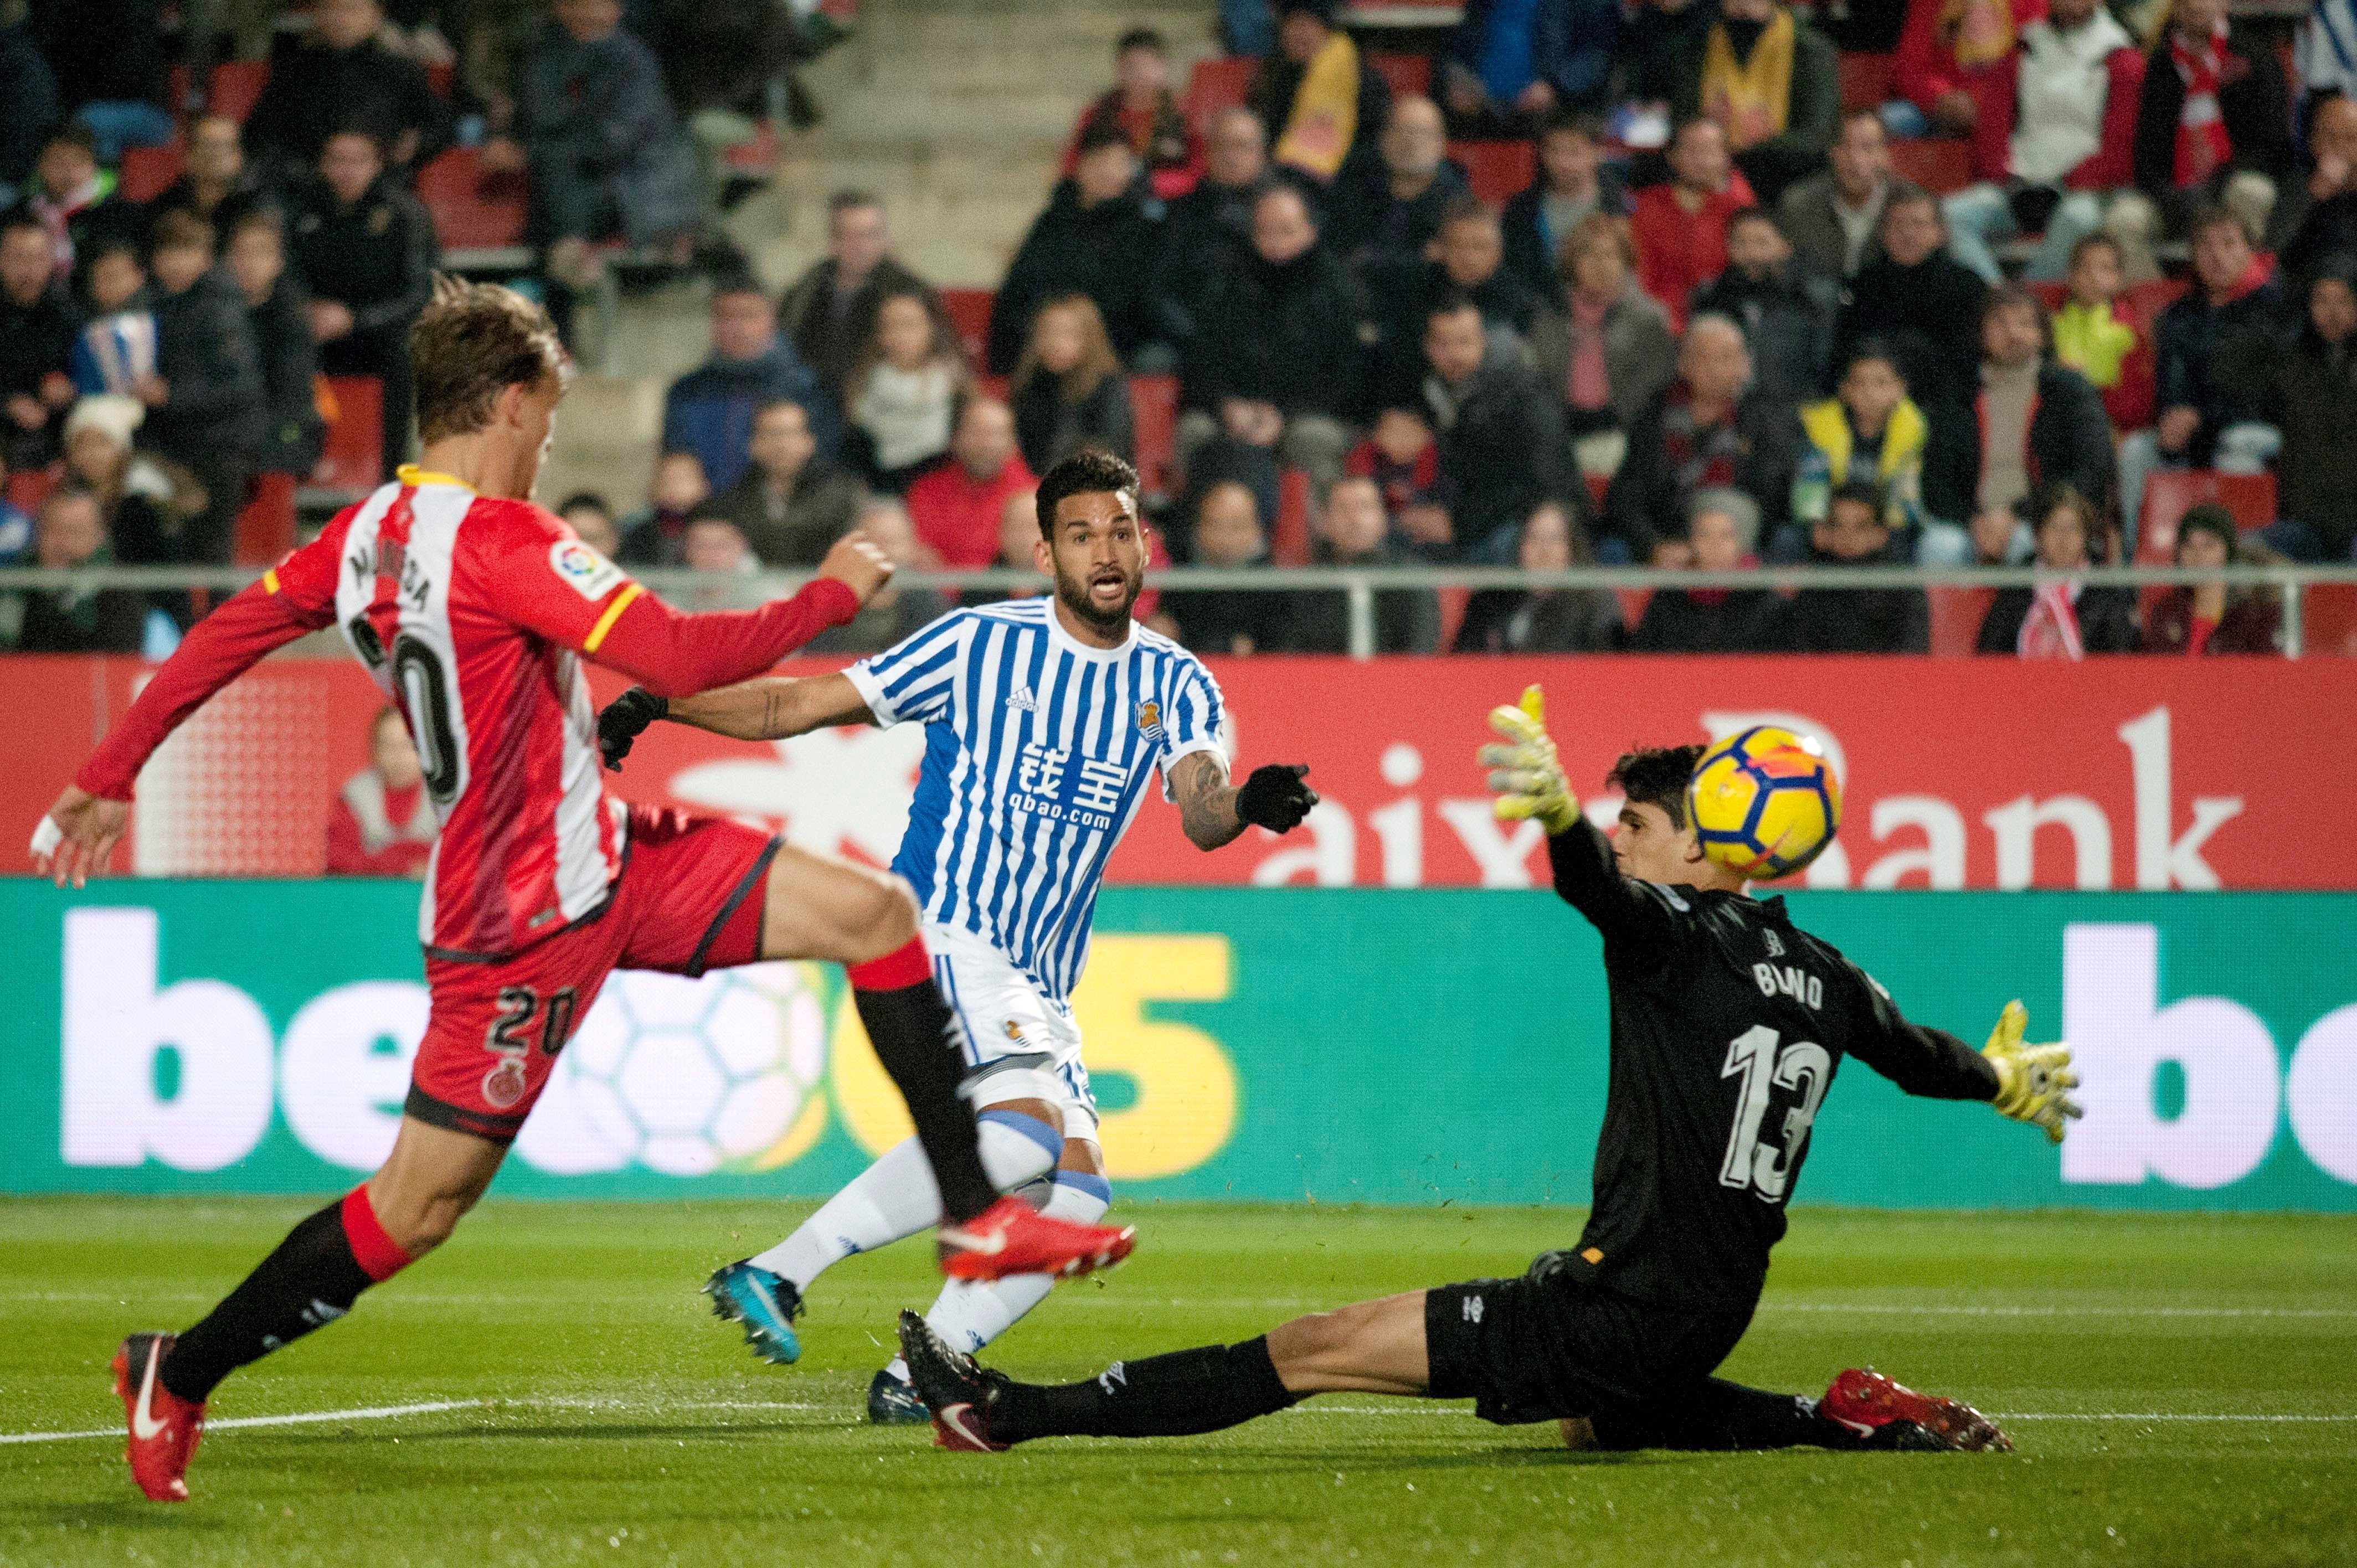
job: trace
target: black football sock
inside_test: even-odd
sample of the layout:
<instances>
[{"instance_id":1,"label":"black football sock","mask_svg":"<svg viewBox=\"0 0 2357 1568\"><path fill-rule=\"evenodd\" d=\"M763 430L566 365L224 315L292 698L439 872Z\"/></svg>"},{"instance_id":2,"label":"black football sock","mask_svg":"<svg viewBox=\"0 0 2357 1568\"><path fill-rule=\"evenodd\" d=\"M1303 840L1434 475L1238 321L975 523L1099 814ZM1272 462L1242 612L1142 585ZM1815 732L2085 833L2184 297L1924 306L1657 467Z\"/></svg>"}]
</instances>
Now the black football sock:
<instances>
[{"instance_id":1,"label":"black football sock","mask_svg":"<svg viewBox=\"0 0 2357 1568\"><path fill-rule=\"evenodd\" d=\"M382 1232L363 1187L307 1218L206 1317L180 1336L156 1375L170 1393L200 1403L229 1373L346 1314L362 1291L405 1265L410 1259Z\"/></svg>"},{"instance_id":2,"label":"black football sock","mask_svg":"<svg viewBox=\"0 0 2357 1568\"><path fill-rule=\"evenodd\" d=\"M1000 1196L982 1165L977 1124L973 1106L957 1092L968 1068L954 1040L952 1018L931 977L931 965L920 942L914 939L896 952L849 970L856 1009L878 1059L903 1097L933 1173L947 1219L963 1222L988 1208Z\"/></svg>"},{"instance_id":3,"label":"black football sock","mask_svg":"<svg viewBox=\"0 0 2357 1568\"><path fill-rule=\"evenodd\" d=\"M1130 1362L1117 1362L1093 1380L1060 1386L1010 1384L1002 1388L989 1408L989 1433L994 1441L1013 1443L1049 1435L1150 1436L1190 1435L1231 1427L1292 1406L1300 1398L1286 1390L1275 1368L1264 1336L1237 1345L1203 1347Z\"/></svg>"},{"instance_id":4,"label":"black football sock","mask_svg":"<svg viewBox=\"0 0 2357 1568\"><path fill-rule=\"evenodd\" d=\"M1763 1450L1801 1446L1862 1447L1864 1440L1838 1423L1818 1415L1813 1399L1748 1388L1717 1378L1665 1393L1642 1406L1611 1407L1591 1416L1598 1446L1611 1451L1648 1448L1695 1451Z\"/></svg>"}]
</instances>

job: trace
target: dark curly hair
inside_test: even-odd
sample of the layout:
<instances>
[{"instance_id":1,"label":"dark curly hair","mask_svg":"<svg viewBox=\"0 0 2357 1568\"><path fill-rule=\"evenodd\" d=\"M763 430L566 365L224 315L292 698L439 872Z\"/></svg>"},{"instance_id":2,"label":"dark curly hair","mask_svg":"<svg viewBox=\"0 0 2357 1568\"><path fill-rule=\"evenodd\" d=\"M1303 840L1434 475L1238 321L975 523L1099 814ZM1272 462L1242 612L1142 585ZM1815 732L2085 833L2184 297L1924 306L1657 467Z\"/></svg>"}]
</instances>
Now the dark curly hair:
<instances>
[{"instance_id":1,"label":"dark curly hair","mask_svg":"<svg viewBox=\"0 0 2357 1568\"><path fill-rule=\"evenodd\" d=\"M1057 509L1062 500L1075 495L1107 493L1125 495L1133 511L1138 505L1140 482L1137 471L1130 463L1104 448L1086 447L1053 466L1042 478L1037 495L1037 519L1042 537L1052 540Z\"/></svg>"},{"instance_id":2,"label":"dark curly hair","mask_svg":"<svg viewBox=\"0 0 2357 1568\"><path fill-rule=\"evenodd\" d=\"M1620 756L1607 777L1607 787L1619 787L1629 802L1656 805L1665 812L1674 827L1682 831L1687 826L1686 789L1706 747L1698 744L1679 746L1635 749Z\"/></svg>"}]
</instances>

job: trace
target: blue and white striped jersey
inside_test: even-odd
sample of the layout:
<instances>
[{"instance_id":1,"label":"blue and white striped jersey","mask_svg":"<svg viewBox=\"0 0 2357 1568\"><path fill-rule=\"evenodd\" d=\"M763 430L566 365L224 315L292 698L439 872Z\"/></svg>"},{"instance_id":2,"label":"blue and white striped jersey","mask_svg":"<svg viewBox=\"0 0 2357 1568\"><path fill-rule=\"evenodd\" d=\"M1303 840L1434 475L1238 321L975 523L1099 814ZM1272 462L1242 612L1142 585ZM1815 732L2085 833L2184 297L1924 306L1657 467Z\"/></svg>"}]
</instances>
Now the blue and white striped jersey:
<instances>
[{"instance_id":1,"label":"blue and white striped jersey","mask_svg":"<svg viewBox=\"0 0 2357 1568\"><path fill-rule=\"evenodd\" d=\"M1078 642L1058 623L1047 596L956 611L846 671L879 725L923 722L929 738L906 833L892 867L913 886L929 922L970 929L993 944L1057 1001L1067 996L1085 967L1094 901L1105 863L1135 813L1150 773L1167 771L1184 755L1222 747L1224 713L1217 683L1192 654L1140 626L1119 649L1097 650Z\"/></svg>"}]
</instances>

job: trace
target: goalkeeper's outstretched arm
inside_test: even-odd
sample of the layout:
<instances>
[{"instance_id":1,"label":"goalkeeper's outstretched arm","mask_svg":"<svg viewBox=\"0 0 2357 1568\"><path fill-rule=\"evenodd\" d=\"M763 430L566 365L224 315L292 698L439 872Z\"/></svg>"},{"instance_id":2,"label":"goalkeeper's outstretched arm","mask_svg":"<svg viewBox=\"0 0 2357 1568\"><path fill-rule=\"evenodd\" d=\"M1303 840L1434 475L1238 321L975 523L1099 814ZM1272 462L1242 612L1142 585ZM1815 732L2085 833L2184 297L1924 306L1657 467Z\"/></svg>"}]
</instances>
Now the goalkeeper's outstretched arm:
<instances>
[{"instance_id":1,"label":"goalkeeper's outstretched arm","mask_svg":"<svg viewBox=\"0 0 2357 1568\"><path fill-rule=\"evenodd\" d=\"M1957 1036L1907 1021L1878 983L1852 965L1854 975L1867 992L1871 1023L1851 1045L1851 1053L1910 1094L1932 1098L1986 1101L2007 1117L2041 1127L2053 1144L2062 1142L2068 1121L2083 1114L2069 1092L2078 1085L2067 1044L2024 1045L2028 1012L2018 999L2007 1004L1986 1044L1977 1052Z\"/></svg>"},{"instance_id":2,"label":"goalkeeper's outstretched arm","mask_svg":"<svg viewBox=\"0 0 2357 1568\"><path fill-rule=\"evenodd\" d=\"M1663 950L1674 934L1672 909L1662 897L1621 874L1610 842L1583 816L1545 727L1541 689L1532 685L1518 703L1493 708L1489 723L1504 742L1482 746L1477 754L1494 795L1493 812L1501 821L1535 820L1546 830L1554 885L1558 894L1597 927L1617 956Z\"/></svg>"}]
</instances>

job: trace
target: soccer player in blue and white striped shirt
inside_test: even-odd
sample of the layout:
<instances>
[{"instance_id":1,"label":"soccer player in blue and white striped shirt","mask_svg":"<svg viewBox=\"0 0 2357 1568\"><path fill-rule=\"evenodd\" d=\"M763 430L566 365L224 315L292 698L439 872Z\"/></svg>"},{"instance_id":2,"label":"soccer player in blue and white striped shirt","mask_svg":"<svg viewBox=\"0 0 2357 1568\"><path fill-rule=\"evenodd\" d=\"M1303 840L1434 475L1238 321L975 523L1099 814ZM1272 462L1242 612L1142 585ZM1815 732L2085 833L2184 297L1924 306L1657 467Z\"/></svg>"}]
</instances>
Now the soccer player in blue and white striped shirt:
<instances>
[{"instance_id":1,"label":"soccer player in blue and white striped shirt","mask_svg":"<svg viewBox=\"0 0 2357 1568\"><path fill-rule=\"evenodd\" d=\"M1031 1193L1049 1215L1092 1224L1110 1204L1093 1101L1068 997L1085 967L1095 897L1104 866L1157 772L1194 844L1216 850L1254 823L1281 833L1298 824L1317 800L1299 766L1265 765L1239 787L1230 785L1222 696L1210 672L1189 652L1132 620L1147 556L1135 469L1114 456L1088 450L1051 468L1039 490L1037 563L1055 578L1055 594L957 611L843 673L812 680L763 679L669 703L638 692L619 699L600 721L609 761L658 715L742 739L777 739L834 725L923 723L929 740L905 836L892 868L917 894L937 983L955 1015L970 1066L963 1090L980 1112L984 1165L1001 1190ZM834 1262L935 1225L941 1203L922 1151L913 1138L884 1155L777 1248L719 1270L706 1285L718 1313L742 1321L757 1355L784 1364L801 1354L791 1323L812 1280ZM1050 1278L1036 1274L946 1288L927 1319L950 1343L971 1350L992 1341L1047 1294ZM868 1412L876 1422L926 1420L898 1360L873 1381Z\"/></svg>"}]
</instances>

